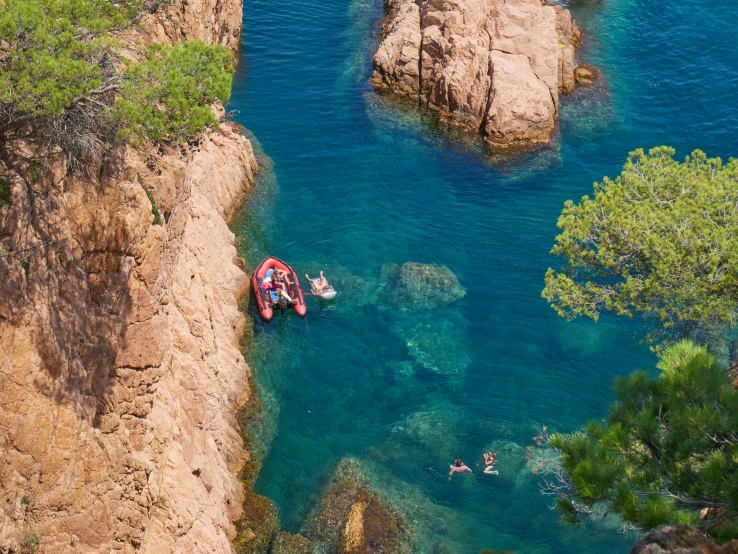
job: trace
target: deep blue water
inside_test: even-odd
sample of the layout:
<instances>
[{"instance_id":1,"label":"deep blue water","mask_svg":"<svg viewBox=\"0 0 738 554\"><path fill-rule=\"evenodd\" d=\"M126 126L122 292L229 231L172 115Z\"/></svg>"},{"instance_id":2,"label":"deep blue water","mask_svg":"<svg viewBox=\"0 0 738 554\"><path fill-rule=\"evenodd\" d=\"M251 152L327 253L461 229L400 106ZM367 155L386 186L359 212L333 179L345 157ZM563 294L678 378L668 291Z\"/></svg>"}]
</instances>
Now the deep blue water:
<instances>
[{"instance_id":1,"label":"deep blue water","mask_svg":"<svg viewBox=\"0 0 738 554\"><path fill-rule=\"evenodd\" d=\"M578 2L571 9L587 37L579 58L604 70L604 85L563 100L559 135L552 147L515 161L489 160L477 143L439 130L418 114L401 110L376 97L367 83L381 15L381 0L307 1L245 0L242 60L234 84L231 108L258 140L263 162L258 185L234 226L251 268L267 253L289 261L300 275L322 268L340 292L335 303L323 305L310 298L307 320L288 316L264 325L255 318L253 339L247 353L270 425L259 431L267 453L255 490L276 501L284 529L298 532L336 464L346 456L359 460L376 484L408 518L418 537L418 552L476 553L482 548L540 554L625 552L634 539L597 526L582 530L561 525L521 458L540 425L566 432L606 413L613 377L654 364L653 356L639 340L637 322L605 317L600 322L560 320L540 296L545 270L557 262L548 254L556 234L555 223L564 201L590 192L593 181L617 174L631 149L669 144L682 156L696 147L723 158L738 153L738 38L733 7L717 0L688 0L675 4L621 0ZM401 312L386 301L381 276L383 265L410 262L445 265L458 276L467 293L462 300L430 312ZM498 451L500 476L481 476L480 455L490 447ZM447 480L448 464L460 456L476 473Z\"/></svg>"}]
</instances>

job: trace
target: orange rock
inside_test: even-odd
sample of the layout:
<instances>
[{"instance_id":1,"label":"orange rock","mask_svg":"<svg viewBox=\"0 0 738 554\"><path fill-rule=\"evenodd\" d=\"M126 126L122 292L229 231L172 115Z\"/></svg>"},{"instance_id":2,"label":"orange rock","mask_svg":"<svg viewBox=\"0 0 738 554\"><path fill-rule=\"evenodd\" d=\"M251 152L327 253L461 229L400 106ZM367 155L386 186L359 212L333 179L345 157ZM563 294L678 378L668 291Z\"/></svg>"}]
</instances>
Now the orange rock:
<instances>
[{"instance_id":1,"label":"orange rock","mask_svg":"<svg viewBox=\"0 0 738 554\"><path fill-rule=\"evenodd\" d=\"M198 148L122 151L123 167L114 172L91 167L95 179L68 176L64 156L29 142L7 142L0 170L12 182L14 203L0 213L0 250L34 249L29 275L18 265L6 269L7 257L1 257L0 310L0 479L0 551L15 551L29 532L40 534L42 552L230 552L245 493L233 469L241 466L244 453L233 412L238 398L247 394L249 373L238 344L245 320L236 303L249 281L236 263L234 237L226 223L250 187L258 167L249 141L232 124L223 123L218 130L203 138ZM171 41L197 38L237 48L241 19L240 0L172 0L156 14L146 15L139 38ZM25 159L42 158L48 171L34 183L24 181ZM151 206L141 184L151 187L167 221L161 226L152 226ZM276 529L239 521L242 532L272 536ZM27 188L38 189L34 207L28 204ZM254 504L262 500L251 492Z\"/></svg>"},{"instance_id":2,"label":"orange rock","mask_svg":"<svg viewBox=\"0 0 738 554\"><path fill-rule=\"evenodd\" d=\"M349 553L358 552L364 541L363 513L367 503L360 501L356 501L351 507L343 530L342 539L342 551Z\"/></svg>"},{"instance_id":3,"label":"orange rock","mask_svg":"<svg viewBox=\"0 0 738 554\"><path fill-rule=\"evenodd\" d=\"M483 0L457 0L453 2L436 2L429 0L385 0L386 15L381 42L373 60L374 71L370 81L374 87L419 99L420 104L437 113L442 120L483 133L490 147L497 148L549 142L558 114L558 95L572 92L575 86L574 71L575 49L581 35L568 10L560 6L537 0L506 0L498 2Z\"/></svg>"}]
</instances>

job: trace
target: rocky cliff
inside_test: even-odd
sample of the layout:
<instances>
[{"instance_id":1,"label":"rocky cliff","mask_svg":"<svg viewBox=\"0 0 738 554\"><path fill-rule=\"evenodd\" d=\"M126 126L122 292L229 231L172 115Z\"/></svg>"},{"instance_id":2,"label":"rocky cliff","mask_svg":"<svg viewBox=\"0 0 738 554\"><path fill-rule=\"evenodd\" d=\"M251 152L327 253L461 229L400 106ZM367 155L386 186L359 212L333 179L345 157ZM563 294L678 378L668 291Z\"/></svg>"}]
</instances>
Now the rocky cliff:
<instances>
[{"instance_id":1,"label":"rocky cliff","mask_svg":"<svg viewBox=\"0 0 738 554\"><path fill-rule=\"evenodd\" d=\"M238 264L233 235L225 224L253 180L257 165L249 142L232 124L225 123L194 146L116 151L82 177L69 175L63 155L33 142L7 139L0 148L0 314L0 552L231 552L245 492L236 475L249 458L236 427L234 409L249 398L248 371L238 344L245 321L236 301L249 282ZM141 34L145 40L201 39L237 48L241 22L240 0L180 0L146 16Z\"/></svg>"},{"instance_id":2,"label":"rocky cliff","mask_svg":"<svg viewBox=\"0 0 738 554\"><path fill-rule=\"evenodd\" d=\"M373 60L374 72L370 81L375 88L395 92L418 100L422 106L437 113L443 120L481 132L490 148L501 149L549 142L558 115L559 95L573 92L575 85L575 50L581 35L568 10L544 0L385 0L386 17L380 46Z\"/></svg>"}]
</instances>

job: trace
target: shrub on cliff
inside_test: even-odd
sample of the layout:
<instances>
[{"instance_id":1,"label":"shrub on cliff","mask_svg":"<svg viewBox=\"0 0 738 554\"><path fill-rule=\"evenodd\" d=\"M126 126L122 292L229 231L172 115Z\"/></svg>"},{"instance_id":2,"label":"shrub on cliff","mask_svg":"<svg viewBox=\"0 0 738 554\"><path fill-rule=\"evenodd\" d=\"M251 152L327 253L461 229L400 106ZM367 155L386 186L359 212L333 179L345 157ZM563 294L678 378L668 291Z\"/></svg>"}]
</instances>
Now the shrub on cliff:
<instances>
[{"instance_id":1,"label":"shrub on cliff","mask_svg":"<svg viewBox=\"0 0 738 554\"><path fill-rule=\"evenodd\" d=\"M145 11L153 9L146 0L8 0L0 3L0 135L31 135L62 147L71 163L98 156L113 142L122 138L146 137L158 141L183 142L194 138L216 121L208 105L228 99L232 73L232 60L228 50L221 46L210 46L197 42L169 47L158 45L150 46L143 61L125 63L120 55L121 43L114 36L132 26Z\"/></svg>"},{"instance_id":2,"label":"shrub on cliff","mask_svg":"<svg viewBox=\"0 0 738 554\"><path fill-rule=\"evenodd\" d=\"M546 272L543 296L561 316L571 318L584 315L596 320L602 311L628 316L641 315L660 322L668 334L676 338L686 336L699 324L735 324L738 301L738 205L738 161L731 159L724 165L719 158L709 159L698 149L681 164L673 158L675 151L668 147L658 147L646 153L642 149L632 152L619 177L594 184L594 197L584 196L578 204L568 200L557 223L561 231L551 252L565 259L561 271L550 269Z\"/></svg>"},{"instance_id":3,"label":"shrub on cliff","mask_svg":"<svg viewBox=\"0 0 738 554\"><path fill-rule=\"evenodd\" d=\"M125 81L122 85L113 110L115 120L120 123L123 137L144 136L159 141L184 142L197 135L206 127L217 122L210 106L218 101L224 102L230 95L232 72L232 58L229 50L221 46L208 46L199 40L172 47L156 44L149 47L145 60L128 66Z\"/></svg>"},{"instance_id":4,"label":"shrub on cliff","mask_svg":"<svg viewBox=\"0 0 738 554\"><path fill-rule=\"evenodd\" d=\"M604 421L592 421L581 431L571 434L552 435L547 443L560 452L554 467L544 468L544 492L555 495L566 520L574 521L615 511L625 522L646 530L666 523L690 523L722 540L738 537L738 391L732 387L727 373L705 349L686 340L664 349L657 366L661 373L656 376L641 371L615 381L616 399Z\"/></svg>"},{"instance_id":5,"label":"shrub on cliff","mask_svg":"<svg viewBox=\"0 0 738 554\"><path fill-rule=\"evenodd\" d=\"M108 32L123 25L135 16L135 6L125 2L118 5L106 0L7 0L0 10L0 41L1 46L0 99L3 126L41 116L56 116L87 98L102 94L101 89L115 84L115 74L110 58L114 43L108 36Z\"/></svg>"}]
</instances>

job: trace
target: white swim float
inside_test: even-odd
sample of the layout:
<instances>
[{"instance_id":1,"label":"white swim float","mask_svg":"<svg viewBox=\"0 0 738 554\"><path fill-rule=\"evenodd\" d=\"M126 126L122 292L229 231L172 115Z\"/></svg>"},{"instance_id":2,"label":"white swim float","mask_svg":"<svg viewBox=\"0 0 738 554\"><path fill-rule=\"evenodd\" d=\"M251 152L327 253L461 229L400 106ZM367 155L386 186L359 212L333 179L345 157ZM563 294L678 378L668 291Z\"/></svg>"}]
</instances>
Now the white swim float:
<instances>
[{"instance_id":1,"label":"white swim float","mask_svg":"<svg viewBox=\"0 0 738 554\"><path fill-rule=\"evenodd\" d=\"M316 291L316 287L315 282L321 279L310 279L309 281L313 295L317 296L322 299L327 300L331 300L335 298L337 294L337 292L332 286L328 285L328 287L318 294Z\"/></svg>"},{"instance_id":2,"label":"white swim float","mask_svg":"<svg viewBox=\"0 0 738 554\"><path fill-rule=\"evenodd\" d=\"M335 298L337 294L337 290L336 292L332 287L316 295L325 300L331 300Z\"/></svg>"}]
</instances>

